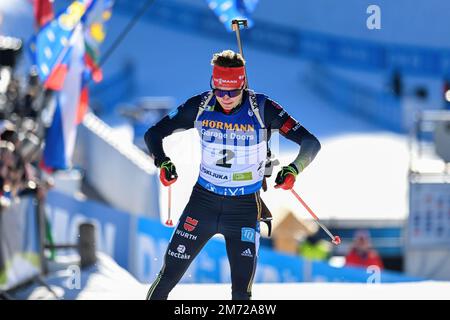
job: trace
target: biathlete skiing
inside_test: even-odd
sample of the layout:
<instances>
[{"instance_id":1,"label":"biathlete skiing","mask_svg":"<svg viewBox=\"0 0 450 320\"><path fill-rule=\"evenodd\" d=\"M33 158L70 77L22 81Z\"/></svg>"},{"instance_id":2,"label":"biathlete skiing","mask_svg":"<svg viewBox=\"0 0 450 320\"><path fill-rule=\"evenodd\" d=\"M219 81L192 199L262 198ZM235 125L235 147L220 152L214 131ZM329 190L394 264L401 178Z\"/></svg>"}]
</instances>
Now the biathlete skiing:
<instances>
[{"instance_id":1,"label":"biathlete skiing","mask_svg":"<svg viewBox=\"0 0 450 320\"><path fill-rule=\"evenodd\" d=\"M199 176L188 202L175 228L165 254L163 266L148 292L147 299L167 299L170 292L180 280L193 260L212 236L221 234L225 237L226 249L231 271L232 299L249 300L257 262L260 232L260 222L264 220L264 205L260 197L260 192L266 172L269 151L268 144L272 131L276 130L283 136L301 146L298 155L291 163L281 168L275 179L275 188L291 190L298 174L304 170L314 159L321 147L318 139L285 111L283 107L264 94L252 92L246 85L245 61L241 54L228 50L214 54L211 63L213 67L210 83L212 89L192 97L149 129L145 135L146 144L155 164L160 170L160 181L165 187L175 183L178 178L175 165L165 153L163 149L162 140L176 130L196 128L201 138L201 148L202 152Z\"/></svg>"}]
</instances>

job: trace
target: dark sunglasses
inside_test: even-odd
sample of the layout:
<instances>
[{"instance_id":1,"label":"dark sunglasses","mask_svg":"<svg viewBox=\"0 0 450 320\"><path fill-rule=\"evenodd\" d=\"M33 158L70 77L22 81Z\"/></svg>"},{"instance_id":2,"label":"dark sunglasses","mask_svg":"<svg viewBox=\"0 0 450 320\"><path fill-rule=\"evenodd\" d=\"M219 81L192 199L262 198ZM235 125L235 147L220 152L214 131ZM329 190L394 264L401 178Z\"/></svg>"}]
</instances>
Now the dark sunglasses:
<instances>
[{"instance_id":1,"label":"dark sunglasses","mask_svg":"<svg viewBox=\"0 0 450 320\"><path fill-rule=\"evenodd\" d=\"M217 89L213 89L213 93L218 97L222 97L221 98L227 95L231 98L232 98L236 97L240 95L242 91L242 89L226 90Z\"/></svg>"}]
</instances>

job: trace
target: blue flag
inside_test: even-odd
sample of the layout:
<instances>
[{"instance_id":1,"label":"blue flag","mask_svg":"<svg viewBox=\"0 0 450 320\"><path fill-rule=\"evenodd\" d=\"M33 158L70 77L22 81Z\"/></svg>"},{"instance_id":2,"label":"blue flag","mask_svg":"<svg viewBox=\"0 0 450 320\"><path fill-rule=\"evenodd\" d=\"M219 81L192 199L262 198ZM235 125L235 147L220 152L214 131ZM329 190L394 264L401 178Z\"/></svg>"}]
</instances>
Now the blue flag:
<instances>
[{"instance_id":1,"label":"blue flag","mask_svg":"<svg viewBox=\"0 0 450 320\"><path fill-rule=\"evenodd\" d=\"M225 26L228 31L232 31L231 21L235 19L247 19L249 28L253 26L253 22L251 16L254 11L259 0L206 0L210 9L212 10L219 19Z\"/></svg>"},{"instance_id":2,"label":"blue flag","mask_svg":"<svg viewBox=\"0 0 450 320\"><path fill-rule=\"evenodd\" d=\"M75 28L79 25L92 1L93 0L79 0L73 2L70 6L53 20L43 26L33 41L33 47L35 62L38 68L38 74L45 87L54 90L61 90L69 67L64 63L69 55L70 49L73 45L73 36Z\"/></svg>"}]
</instances>

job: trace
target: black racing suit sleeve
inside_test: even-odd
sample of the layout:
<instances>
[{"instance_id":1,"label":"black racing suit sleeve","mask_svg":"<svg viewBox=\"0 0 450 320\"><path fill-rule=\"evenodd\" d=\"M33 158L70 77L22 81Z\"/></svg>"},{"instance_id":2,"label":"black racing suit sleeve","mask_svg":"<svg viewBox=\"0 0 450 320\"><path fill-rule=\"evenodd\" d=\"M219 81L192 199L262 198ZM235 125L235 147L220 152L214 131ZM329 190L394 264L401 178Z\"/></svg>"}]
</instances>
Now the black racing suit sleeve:
<instances>
[{"instance_id":1,"label":"black racing suit sleeve","mask_svg":"<svg viewBox=\"0 0 450 320\"><path fill-rule=\"evenodd\" d=\"M301 146L296 158L293 162L296 166L299 172L303 171L314 159L321 148L319 140L290 115L277 103L267 97L264 107L264 122L268 130L278 130L281 135Z\"/></svg>"},{"instance_id":2,"label":"black racing suit sleeve","mask_svg":"<svg viewBox=\"0 0 450 320\"><path fill-rule=\"evenodd\" d=\"M149 151L150 156L154 159L155 164L158 168L167 157L163 149L163 139L171 134L176 130L184 129L185 130L194 128L195 119L197 115L202 96L200 94L189 99L168 115L164 117L158 122L147 130L144 136L145 142Z\"/></svg>"}]
</instances>

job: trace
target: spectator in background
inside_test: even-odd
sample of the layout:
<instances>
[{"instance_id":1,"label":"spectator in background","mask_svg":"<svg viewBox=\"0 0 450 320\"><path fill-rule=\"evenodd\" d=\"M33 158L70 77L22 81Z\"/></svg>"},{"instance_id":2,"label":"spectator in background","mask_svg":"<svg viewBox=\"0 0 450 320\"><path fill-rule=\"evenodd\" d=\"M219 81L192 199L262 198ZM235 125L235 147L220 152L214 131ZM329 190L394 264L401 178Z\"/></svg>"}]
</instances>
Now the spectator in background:
<instances>
[{"instance_id":1,"label":"spectator in background","mask_svg":"<svg viewBox=\"0 0 450 320\"><path fill-rule=\"evenodd\" d=\"M303 257L309 260L322 261L326 261L330 258L331 248L330 243L320 238L319 231L315 233L310 235L299 245L299 254Z\"/></svg>"},{"instance_id":2,"label":"spectator in background","mask_svg":"<svg viewBox=\"0 0 450 320\"><path fill-rule=\"evenodd\" d=\"M355 233L355 234L352 246L350 252L346 256L346 261L345 265L348 266L363 267L367 267L375 265L382 269L384 268L383 263L376 250L372 248L372 246L369 233L366 231L359 231Z\"/></svg>"},{"instance_id":3,"label":"spectator in background","mask_svg":"<svg viewBox=\"0 0 450 320\"><path fill-rule=\"evenodd\" d=\"M29 142L27 138L19 139L19 134L15 125L6 119L0 122L0 197L1 207L8 203L5 198L10 199L20 195L30 189L35 189L37 181L37 171L30 162L35 160L32 156L39 156L38 146L34 148L34 145ZM24 135L26 132L22 132Z\"/></svg>"}]
</instances>

